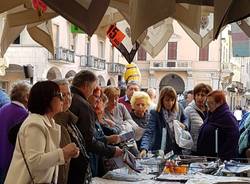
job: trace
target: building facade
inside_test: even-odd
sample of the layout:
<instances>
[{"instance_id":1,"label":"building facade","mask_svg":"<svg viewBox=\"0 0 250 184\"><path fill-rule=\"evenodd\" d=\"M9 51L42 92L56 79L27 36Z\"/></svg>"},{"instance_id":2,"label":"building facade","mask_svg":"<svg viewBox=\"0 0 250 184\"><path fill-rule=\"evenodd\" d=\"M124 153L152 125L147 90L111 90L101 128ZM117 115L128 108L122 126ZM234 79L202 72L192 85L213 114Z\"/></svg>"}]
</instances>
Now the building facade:
<instances>
[{"instance_id":1,"label":"building facade","mask_svg":"<svg viewBox=\"0 0 250 184\"><path fill-rule=\"evenodd\" d=\"M174 21L174 33L162 51L154 58L145 52L143 48L139 48L134 60L141 72L141 85L142 89L146 89L150 87L156 88L158 92L163 86L170 85L174 87L179 95L183 92L194 88L195 85L202 82L211 85L213 89L221 89L225 91L227 96L227 100L232 110L237 105L243 106L249 102L250 94L250 58L233 57L232 52L232 40L230 27L228 27L220 34L219 38L203 48L199 48L187 34L178 23ZM112 85L117 86L123 84L123 75L126 63L125 59L111 44L109 40L105 37L94 35L90 38L85 33L75 33L71 31L71 24L66 20L60 16L52 19L53 40L55 51L53 55L44 48L32 40L27 31L23 31L20 35L8 49L5 56L9 62L9 65L4 76L0 76L0 87L5 88L8 92L13 82L20 80L28 80L29 75L26 65L33 69L32 78L34 82L40 80L73 77L77 72L83 69L87 69L93 71L98 77L100 86Z\"/></svg>"},{"instance_id":2,"label":"building facade","mask_svg":"<svg viewBox=\"0 0 250 184\"><path fill-rule=\"evenodd\" d=\"M184 91L192 89L197 84L202 82L211 85L214 89L218 89L220 73L220 38L212 42L207 46L203 48L199 48L191 39L181 27L181 26L174 21L174 33L171 37L166 46L156 58L152 58L147 54L140 48L137 55L136 62L141 70L142 76L142 88L153 87L159 89L166 85L170 85L174 87L179 94L183 93Z\"/></svg>"},{"instance_id":3,"label":"building facade","mask_svg":"<svg viewBox=\"0 0 250 184\"><path fill-rule=\"evenodd\" d=\"M12 83L18 80L29 80L27 74L25 67L29 65L29 69L33 70L33 72L27 72L32 74L33 81L44 80L48 79L50 80L58 78L69 78L75 75L79 71L83 69L91 70L97 75L101 86L112 85L118 86L122 79L122 75L124 72L124 61L122 58L120 53L114 49L107 38L102 38L95 35L90 38L85 34L73 33L71 31L71 24L61 16L52 19L53 42L55 50L54 55L50 53L44 48L34 41L31 38L26 30L21 33L20 35L8 49L4 57L6 58L9 63L4 76L0 76L0 86L8 91L10 90Z\"/></svg>"}]
</instances>

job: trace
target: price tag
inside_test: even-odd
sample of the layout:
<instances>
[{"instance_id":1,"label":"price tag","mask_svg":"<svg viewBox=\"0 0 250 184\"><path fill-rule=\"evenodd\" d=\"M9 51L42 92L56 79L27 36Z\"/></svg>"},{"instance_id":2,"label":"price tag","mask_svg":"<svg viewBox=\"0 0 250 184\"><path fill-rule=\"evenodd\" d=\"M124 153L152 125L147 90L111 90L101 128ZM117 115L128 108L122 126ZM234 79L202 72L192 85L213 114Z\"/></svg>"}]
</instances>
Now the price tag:
<instances>
[{"instance_id":1,"label":"price tag","mask_svg":"<svg viewBox=\"0 0 250 184\"><path fill-rule=\"evenodd\" d=\"M111 25L108 30L107 33L107 35L113 45L116 47L120 44L125 37L125 36L115 25Z\"/></svg>"}]
</instances>

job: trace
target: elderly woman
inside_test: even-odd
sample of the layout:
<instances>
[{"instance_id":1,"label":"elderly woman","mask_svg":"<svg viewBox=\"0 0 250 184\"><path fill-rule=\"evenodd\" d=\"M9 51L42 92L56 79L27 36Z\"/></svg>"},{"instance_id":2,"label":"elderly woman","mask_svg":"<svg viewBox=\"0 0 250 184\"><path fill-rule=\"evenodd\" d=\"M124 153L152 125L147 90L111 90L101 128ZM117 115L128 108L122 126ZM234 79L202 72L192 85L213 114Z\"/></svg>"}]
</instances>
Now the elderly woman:
<instances>
[{"instance_id":1,"label":"elderly woman","mask_svg":"<svg viewBox=\"0 0 250 184\"><path fill-rule=\"evenodd\" d=\"M12 89L11 90L10 99L11 97L11 103L5 104L0 110L1 123L0 124L1 128L0 139L0 172L2 173L4 181L4 179L7 173L12 157L14 149L14 144L16 140L16 136L19 128L28 115L27 106L30 88L30 87L27 83L21 82L17 82L19 83L14 84ZM13 132L14 134L11 133Z\"/></svg>"},{"instance_id":2,"label":"elderly woman","mask_svg":"<svg viewBox=\"0 0 250 184\"><path fill-rule=\"evenodd\" d=\"M95 148L90 153L89 151L91 166L92 173L94 177L99 176L103 176L105 173L102 162L103 162L103 157L109 158L114 157L121 156L123 152L119 147L115 146L107 145L112 143L114 144L119 143L119 136L117 135L105 136L102 129L97 116L95 125L95 131L94 136L97 140ZM102 100L102 91L101 89L98 85L94 90L92 95L89 96L88 101L94 110L96 114L97 115L97 106L100 107L100 104Z\"/></svg>"},{"instance_id":3,"label":"elderly woman","mask_svg":"<svg viewBox=\"0 0 250 184\"><path fill-rule=\"evenodd\" d=\"M149 114L148 114L147 110L151 102L149 95L145 92L139 91L136 92L135 91L131 99L131 105L133 110L132 111L130 114L133 119L140 127L145 128L147 128L146 127L148 123Z\"/></svg>"},{"instance_id":4,"label":"elderly woman","mask_svg":"<svg viewBox=\"0 0 250 184\"><path fill-rule=\"evenodd\" d=\"M187 117L189 121L188 130L189 130L194 142L193 146L191 150L192 151L192 155L197 155L197 142L200 128L207 116L207 111L208 111L207 107L205 103L206 102L207 94L212 91L212 89L209 85L202 83L200 83L194 87L193 93L194 95L194 100L190 103L187 106L184 111L185 116Z\"/></svg>"},{"instance_id":5,"label":"elderly woman","mask_svg":"<svg viewBox=\"0 0 250 184\"><path fill-rule=\"evenodd\" d=\"M58 165L68 162L73 157L78 157L79 151L75 144L71 143L59 149L59 145L61 137L60 126L55 123L53 118L57 113L62 111L62 103L63 97L58 85L51 81L42 81L36 83L31 89L28 102L28 110L31 112L20 128L17 138L15 149L5 182L5 184L22 183L57 183L58 171Z\"/></svg>"},{"instance_id":6,"label":"elderly woman","mask_svg":"<svg viewBox=\"0 0 250 184\"><path fill-rule=\"evenodd\" d=\"M197 146L197 151L199 155L203 155L207 156L218 157L223 160L229 160L237 157L237 152L239 136L238 124L236 119L230 110L226 102L225 96L223 91L216 90L211 92L207 96L207 103L209 110L208 117L204 123L201 127L198 139Z\"/></svg>"},{"instance_id":7,"label":"elderly woman","mask_svg":"<svg viewBox=\"0 0 250 184\"><path fill-rule=\"evenodd\" d=\"M95 112L97 116L98 121L101 126L103 132L105 136L116 135L114 134L119 134L120 130L119 128L115 126L115 124L112 120L106 119L104 118L105 114L105 108L107 104L108 100L107 96L101 91L98 98L99 98L98 102L96 104L95 108Z\"/></svg>"},{"instance_id":8,"label":"elderly woman","mask_svg":"<svg viewBox=\"0 0 250 184\"><path fill-rule=\"evenodd\" d=\"M185 125L183 124L186 120L186 116L185 118L182 107L178 105L176 92L172 86L166 86L160 91L160 95L156 110L151 110L149 122L146 130L142 138L141 145L141 157L145 157L148 150L156 151L158 150L162 150L166 153L173 150L175 154L181 154L181 148L176 144L175 139L173 120L177 120L180 122L182 122L181 125L184 129Z\"/></svg>"},{"instance_id":9,"label":"elderly woman","mask_svg":"<svg viewBox=\"0 0 250 184\"><path fill-rule=\"evenodd\" d=\"M115 122L115 127L118 128L119 132L117 133L124 133L134 131L136 136L137 135L142 132L141 128L134 122L130 114L124 105L120 103L118 103L120 92L119 88L108 86L110 87L105 88L104 93L108 98L108 102L105 109L105 113L104 118L112 121ZM135 155L135 156L139 156L139 152L136 143L134 139L130 139L130 144L126 144L129 145L130 149L131 153Z\"/></svg>"},{"instance_id":10,"label":"elderly woman","mask_svg":"<svg viewBox=\"0 0 250 184\"><path fill-rule=\"evenodd\" d=\"M79 157L71 159L70 162L64 164L59 167L58 183L63 184L72 183L79 184L83 183L87 183L91 182L91 172L89 158L86 151L84 138L76 125L78 118L69 110L70 104L71 106L72 98L71 93L69 87L69 82L65 79L54 80L58 84L63 97L63 112L59 112L54 116L55 122L61 126L61 134L62 134L60 143L60 147L63 147L69 143L73 142L79 147L80 151Z\"/></svg>"},{"instance_id":11,"label":"elderly woman","mask_svg":"<svg viewBox=\"0 0 250 184\"><path fill-rule=\"evenodd\" d=\"M99 86L94 90L93 95L90 96L88 100L90 102L92 101L92 107L93 107L97 117L96 125L96 129L99 139L108 144L115 144L119 143L120 138L116 133L115 131L109 135L106 135L103 130L104 128L106 131L105 122L105 121L109 121L107 120L108 119L104 120L105 108L108 101L108 100L107 96L103 93L102 89ZM95 100L90 100L94 98ZM109 122L113 124L115 123L111 122ZM108 130L110 131L114 130L112 129L113 130Z\"/></svg>"},{"instance_id":12,"label":"elderly woman","mask_svg":"<svg viewBox=\"0 0 250 184\"><path fill-rule=\"evenodd\" d=\"M104 118L112 121L115 122L115 125L119 130L118 134L119 133L123 132L122 131L126 132L134 130L138 128L138 125L135 123L130 114L126 108L122 103L118 103L120 92L119 88L110 86L104 89L104 93L108 98L108 102L105 109L105 113Z\"/></svg>"},{"instance_id":13,"label":"elderly woman","mask_svg":"<svg viewBox=\"0 0 250 184\"><path fill-rule=\"evenodd\" d=\"M146 92L139 91L135 91L133 95L130 102L131 102L132 110L130 114L133 119L140 127L145 129L148 123L149 119L149 114L147 110L151 103L151 100L149 96ZM137 146L140 151L141 138L138 142L137 140Z\"/></svg>"}]
</instances>

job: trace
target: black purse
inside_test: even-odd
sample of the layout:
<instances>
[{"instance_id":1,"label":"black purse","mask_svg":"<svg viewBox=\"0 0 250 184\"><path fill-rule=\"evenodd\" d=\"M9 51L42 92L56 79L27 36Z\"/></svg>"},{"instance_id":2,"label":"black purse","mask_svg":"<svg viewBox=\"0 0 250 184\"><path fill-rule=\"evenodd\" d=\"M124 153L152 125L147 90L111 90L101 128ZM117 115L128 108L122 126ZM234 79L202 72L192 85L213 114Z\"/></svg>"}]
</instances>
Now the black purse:
<instances>
[{"instance_id":1,"label":"black purse","mask_svg":"<svg viewBox=\"0 0 250 184\"><path fill-rule=\"evenodd\" d=\"M18 135L17 138L18 136L18 141L21 152L25 163L27 169L31 179L31 184L55 184L53 181L54 176L55 178L55 172L53 173L52 182L50 183L35 183L33 178L31 174L31 172L28 166L28 164L26 160L22 149L20 139Z\"/></svg>"}]
</instances>

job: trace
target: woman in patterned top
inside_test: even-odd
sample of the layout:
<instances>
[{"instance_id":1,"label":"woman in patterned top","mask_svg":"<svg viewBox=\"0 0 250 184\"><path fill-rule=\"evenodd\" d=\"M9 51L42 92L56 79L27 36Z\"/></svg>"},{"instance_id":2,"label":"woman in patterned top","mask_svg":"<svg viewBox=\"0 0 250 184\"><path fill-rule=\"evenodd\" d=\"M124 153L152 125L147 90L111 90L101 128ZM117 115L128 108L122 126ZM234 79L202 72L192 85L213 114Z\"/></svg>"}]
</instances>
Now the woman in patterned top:
<instances>
[{"instance_id":1,"label":"woman in patterned top","mask_svg":"<svg viewBox=\"0 0 250 184\"><path fill-rule=\"evenodd\" d=\"M148 94L142 91L137 91L136 93L135 91L132 97L130 102L132 107L132 109L131 114L130 112L132 118L141 128L145 129L149 121L149 115L148 110L147 110L150 105L151 101L150 98ZM138 149L140 150L141 139L136 142L137 144Z\"/></svg>"}]
</instances>

